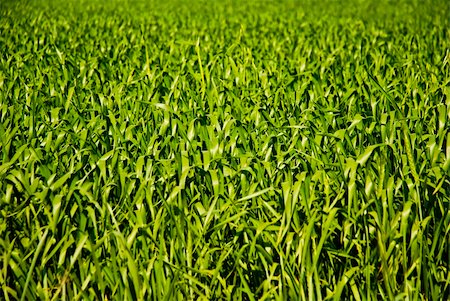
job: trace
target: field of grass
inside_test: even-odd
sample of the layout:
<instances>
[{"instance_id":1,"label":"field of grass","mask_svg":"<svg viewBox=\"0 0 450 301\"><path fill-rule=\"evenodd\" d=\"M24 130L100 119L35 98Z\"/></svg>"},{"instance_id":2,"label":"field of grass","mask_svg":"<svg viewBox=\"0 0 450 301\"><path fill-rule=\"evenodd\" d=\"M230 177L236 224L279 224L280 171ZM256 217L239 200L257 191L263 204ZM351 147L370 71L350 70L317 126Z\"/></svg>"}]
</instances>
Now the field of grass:
<instances>
[{"instance_id":1,"label":"field of grass","mask_svg":"<svg viewBox=\"0 0 450 301\"><path fill-rule=\"evenodd\" d=\"M253 1L21 1L0 1L0 300L294 300L443 300L450 294L450 10L447 1Z\"/></svg>"}]
</instances>

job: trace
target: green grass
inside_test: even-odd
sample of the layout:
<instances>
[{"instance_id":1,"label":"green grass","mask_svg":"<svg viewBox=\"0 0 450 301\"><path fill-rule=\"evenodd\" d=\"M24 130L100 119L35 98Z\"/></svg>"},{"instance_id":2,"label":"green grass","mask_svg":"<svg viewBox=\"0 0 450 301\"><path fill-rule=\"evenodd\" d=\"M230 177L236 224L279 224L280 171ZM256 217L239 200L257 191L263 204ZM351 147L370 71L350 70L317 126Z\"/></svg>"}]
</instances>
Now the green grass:
<instances>
[{"instance_id":1,"label":"green grass","mask_svg":"<svg viewBox=\"0 0 450 301\"><path fill-rule=\"evenodd\" d=\"M450 293L450 208L450 12L447 1L348 1L347 5L336 1L195 1L113 1L0 1L0 299L11 300L348 300L408 299L442 300Z\"/></svg>"}]
</instances>

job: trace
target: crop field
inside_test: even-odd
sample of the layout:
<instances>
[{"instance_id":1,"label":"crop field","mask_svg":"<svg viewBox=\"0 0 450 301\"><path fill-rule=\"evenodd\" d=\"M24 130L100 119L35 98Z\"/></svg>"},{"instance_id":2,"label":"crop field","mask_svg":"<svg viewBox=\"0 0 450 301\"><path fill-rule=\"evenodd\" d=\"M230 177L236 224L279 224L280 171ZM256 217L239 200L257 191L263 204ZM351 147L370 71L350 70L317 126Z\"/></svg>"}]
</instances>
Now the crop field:
<instances>
[{"instance_id":1,"label":"crop field","mask_svg":"<svg viewBox=\"0 0 450 301\"><path fill-rule=\"evenodd\" d=\"M0 11L0 300L443 300L450 296L450 4L444 0L316 1L307 0L255 1L224 0L108 1L1 1Z\"/></svg>"}]
</instances>

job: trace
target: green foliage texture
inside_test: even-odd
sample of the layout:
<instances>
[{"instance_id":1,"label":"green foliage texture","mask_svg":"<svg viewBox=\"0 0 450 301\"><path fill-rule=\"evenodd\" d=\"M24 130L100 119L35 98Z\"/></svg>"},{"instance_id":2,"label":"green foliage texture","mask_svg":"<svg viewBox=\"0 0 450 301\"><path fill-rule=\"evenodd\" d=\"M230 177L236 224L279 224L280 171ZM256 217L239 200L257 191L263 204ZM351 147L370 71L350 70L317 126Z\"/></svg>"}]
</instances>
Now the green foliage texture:
<instances>
[{"instance_id":1,"label":"green foliage texture","mask_svg":"<svg viewBox=\"0 0 450 301\"><path fill-rule=\"evenodd\" d=\"M2 0L0 9L0 300L376 300L380 299L441 300L449 296L450 182L450 14L448 1L296 1L292 0L272 1L14 1Z\"/></svg>"}]
</instances>

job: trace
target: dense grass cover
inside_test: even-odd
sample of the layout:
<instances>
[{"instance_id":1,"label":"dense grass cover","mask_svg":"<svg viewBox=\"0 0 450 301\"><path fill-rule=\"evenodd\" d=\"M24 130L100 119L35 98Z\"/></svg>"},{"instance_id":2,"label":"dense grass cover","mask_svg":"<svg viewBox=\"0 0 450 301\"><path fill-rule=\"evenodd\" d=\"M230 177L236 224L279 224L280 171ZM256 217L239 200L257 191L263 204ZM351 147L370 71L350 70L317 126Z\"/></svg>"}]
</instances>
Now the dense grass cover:
<instances>
[{"instance_id":1,"label":"dense grass cover","mask_svg":"<svg viewBox=\"0 0 450 301\"><path fill-rule=\"evenodd\" d=\"M449 255L450 215L450 17L447 1L323 1L318 4L310 1L168 1L164 3L136 1L84 2L52 1L0 1L0 300L48 300L174 300L217 299L231 300L414 299L443 300L450 291Z\"/></svg>"}]
</instances>

